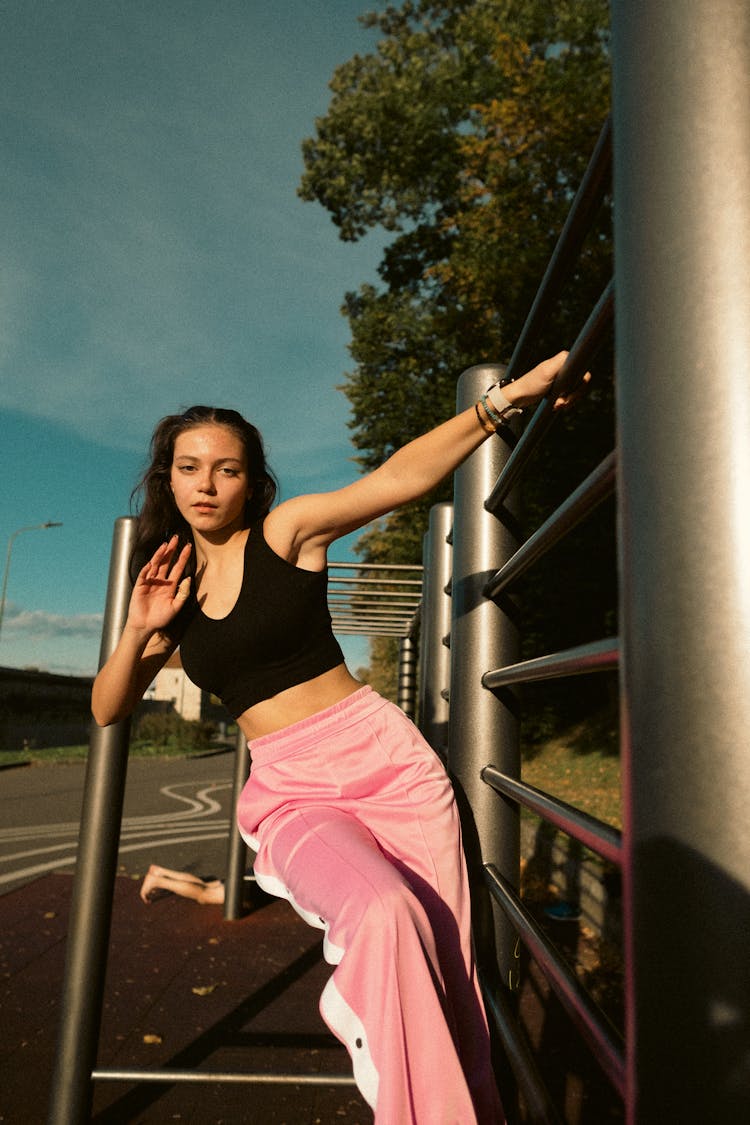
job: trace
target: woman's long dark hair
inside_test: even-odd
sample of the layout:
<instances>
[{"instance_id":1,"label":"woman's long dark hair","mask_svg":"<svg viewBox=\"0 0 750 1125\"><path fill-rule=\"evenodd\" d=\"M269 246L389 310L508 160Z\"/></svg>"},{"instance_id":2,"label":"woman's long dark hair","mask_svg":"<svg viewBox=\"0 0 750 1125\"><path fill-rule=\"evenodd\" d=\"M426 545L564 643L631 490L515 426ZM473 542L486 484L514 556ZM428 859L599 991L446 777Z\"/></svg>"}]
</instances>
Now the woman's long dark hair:
<instances>
[{"instance_id":1,"label":"woman's long dark hair","mask_svg":"<svg viewBox=\"0 0 750 1125\"><path fill-rule=\"evenodd\" d=\"M150 463L131 495L131 507L135 507L138 523L132 566L143 565L160 544L177 534L181 545L192 541L191 529L176 507L170 484L175 441L180 434L200 426L213 424L225 427L237 436L245 449L248 477L252 492L245 506L244 522L247 527L268 513L276 496L277 482L266 462L262 438L259 431L235 410L198 405L191 407L182 414L167 416L159 421L152 436L150 450Z\"/></svg>"}]
</instances>

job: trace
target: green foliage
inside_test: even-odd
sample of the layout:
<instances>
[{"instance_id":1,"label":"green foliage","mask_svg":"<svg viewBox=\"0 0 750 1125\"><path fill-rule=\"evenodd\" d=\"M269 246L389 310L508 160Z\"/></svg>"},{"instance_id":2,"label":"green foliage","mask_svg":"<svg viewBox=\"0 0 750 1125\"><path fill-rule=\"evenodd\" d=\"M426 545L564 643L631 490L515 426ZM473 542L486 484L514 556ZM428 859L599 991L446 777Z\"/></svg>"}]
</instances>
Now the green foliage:
<instances>
[{"instance_id":1,"label":"green foliage","mask_svg":"<svg viewBox=\"0 0 750 1125\"><path fill-rule=\"evenodd\" d=\"M538 746L534 755L524 755L522 771L523 780L617 827L622 828L620 761L617 744L617 723L608 709L585 722L576 724Z\"/></svg>"},{"instance_id":2,"label":"green foliage","mask_svg":"<svg viewBox=\"0 0 750 1125\"><path fill-rule=\"evenodd\" d=\"M454 411L456 378L464 368L480 362L508 361L608 111L609 93L608 4L601 0L444 0L411 0L362 18L382 36L374 53L353 58L334 72L329 112L316 122L316 135L303 144L305 168L299 194L326 207L344 240L355 240L376 225L394 233L380 265L381 282L346 295L343 310L350 323L353 368L342 385L352 405L351 436L362 468L373 468L407 440L431 427ZM576 557L559 556L529 581L525 628L527 646L548 652L570 628L590 640L614 621L614 579L603 572L613 559L611 526L582 532L584 543L603 562L591 571ZM566 417L535 463L534 480L524 486L525 530L536 527L556 496L570 492L612 445L612 387L605 356L589 401ZM609 215L606 206L553 316L531 347L531 363L571 343L612 272ZM429 498L383 519L359 539L359 550L368 561L419 562L430 504L450 496L451 481Z\"/></svg>"},{"instance_id":3,"label":"green foliage","mask_svg":"<svg viewBox=\"0 0 750 1125\"><path fill-rule=\"evenodd\" d=\"M157 750L164 750L169 752L205 749L211 746L215 732L213 724L201 721L187 720L177 713L172 711L147 713L138 719L134 731L134 739L139 743L148 745Z\"/></svg>"},{"instance_id":4,"label":"green foliage","mask_svg":"<svg viewBox=\"0 0 750 1125\"><path fill-rule=\"evenodd\" d=\"M398 699L398 675L399 645L396 639L388 637L376 637L371 640L370 664L368 668L358 670L358 677L369 684L384 697L396 703Z\"/></svg>"}]
</instances>

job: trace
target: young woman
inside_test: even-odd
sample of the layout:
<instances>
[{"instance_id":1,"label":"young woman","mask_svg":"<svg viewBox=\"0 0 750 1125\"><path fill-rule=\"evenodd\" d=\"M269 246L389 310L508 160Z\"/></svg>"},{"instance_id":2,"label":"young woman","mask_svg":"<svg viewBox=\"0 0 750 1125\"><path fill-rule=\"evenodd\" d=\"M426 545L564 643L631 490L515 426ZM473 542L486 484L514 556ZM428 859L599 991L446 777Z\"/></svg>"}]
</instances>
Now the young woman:
<instances>
[{"instance_id":1,"label":"young woman","mask_svg":"<svg viewBox=\"0 0 750 1125\"><path fill-rule=\"evenodd\" d=\"M307 921L323 929L325 958L336 967L320 999L321 1014L351 1054L356 1082L380 1125L495 1125L504 1119L490 1065L488 1032L471 947L469 896L453 791L440 761L400 710L352 677L332 632L326 601L326 550L334 540L432 489L490 436L507 412L536 403L549 392L567 354L563 351L504 388L491 387L478 404L403 447L374 472L339 490L293 498L271 508L276 493L257 430L235 412L199 406L161 421L154 432L151 463L141 483L140 545L152 555L137 575L122 638L93 685L92 711L101 726L128 716L177 644L189 678L221 697L249 741L253 768L236 810L241 834L255 851L255 878L264 890L287 898Z\"/></svg>"}]
</instances>

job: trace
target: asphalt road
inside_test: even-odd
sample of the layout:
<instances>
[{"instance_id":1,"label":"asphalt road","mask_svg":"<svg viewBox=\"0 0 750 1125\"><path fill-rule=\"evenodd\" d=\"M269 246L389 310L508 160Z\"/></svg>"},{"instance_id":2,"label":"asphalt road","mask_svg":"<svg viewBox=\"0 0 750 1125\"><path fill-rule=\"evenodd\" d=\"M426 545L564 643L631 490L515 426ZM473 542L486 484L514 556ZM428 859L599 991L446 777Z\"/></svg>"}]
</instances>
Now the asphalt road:
<instances>
[{"instance_id":1,"label":"asphalt road","mask_svg":"<svg viewBox=\"0 0 750 1125\"><path fill-rule=\"evenodd\" d=\"M151 862L204 875L224 877L232 799L234 751L192 758L131 759L128 768L119 854L119 872L140 879ZM86 769L83 764L32 766L0 770L0 895L49 872L74 870Z\"/></svg>"}]
</instances>

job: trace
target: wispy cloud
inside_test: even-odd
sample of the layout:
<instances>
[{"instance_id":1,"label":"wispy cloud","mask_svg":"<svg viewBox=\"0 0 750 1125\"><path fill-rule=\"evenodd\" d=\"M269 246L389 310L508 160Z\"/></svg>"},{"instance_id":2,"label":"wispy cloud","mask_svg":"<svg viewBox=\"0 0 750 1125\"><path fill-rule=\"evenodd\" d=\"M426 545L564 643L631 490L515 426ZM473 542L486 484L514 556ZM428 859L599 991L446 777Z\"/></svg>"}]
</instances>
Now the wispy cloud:
<instances>
[{"instance_id":1,"label":"wispy cloud","mask_svg":"<svg viewBox=\"0 0 750 1125\"><path fill-rule=\"evenodd\" d=\"M102 613L79 614L67 616L20 608L12 603L7 603L2 623L2 632L7 634L7 639L17 639L22 635L29 638L53 640L58 639L85 639L98 638L101 634L103 617Z\"/></svg>"}]
</instances>

